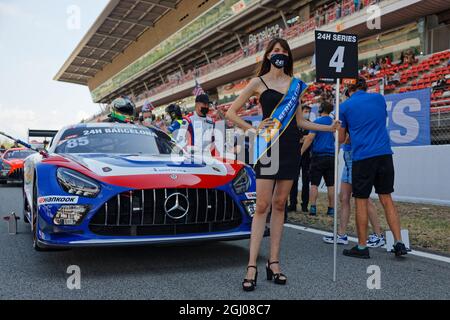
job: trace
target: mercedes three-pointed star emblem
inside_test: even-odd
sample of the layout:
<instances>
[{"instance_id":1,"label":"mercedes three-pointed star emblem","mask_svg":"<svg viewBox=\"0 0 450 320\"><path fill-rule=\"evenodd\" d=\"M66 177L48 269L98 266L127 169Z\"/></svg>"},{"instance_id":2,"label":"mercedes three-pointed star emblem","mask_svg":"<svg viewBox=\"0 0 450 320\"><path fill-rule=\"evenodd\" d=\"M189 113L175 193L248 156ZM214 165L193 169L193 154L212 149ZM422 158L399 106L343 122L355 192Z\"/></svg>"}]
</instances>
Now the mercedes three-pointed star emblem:
<instances>
[{"instance_id":1,"label":"mercedes three-pointed star emblem","mask_svg":"<svg viewBox=\"0 0 450 320\"><path fill-rule=\"evenodd\" d=\"M183 218L188 214L189 208L189 201L185 194L178 193L173 193L166 199L164 204L164 208L166 215L173 219L178 220Z\"/></svg>"}]
</instances>

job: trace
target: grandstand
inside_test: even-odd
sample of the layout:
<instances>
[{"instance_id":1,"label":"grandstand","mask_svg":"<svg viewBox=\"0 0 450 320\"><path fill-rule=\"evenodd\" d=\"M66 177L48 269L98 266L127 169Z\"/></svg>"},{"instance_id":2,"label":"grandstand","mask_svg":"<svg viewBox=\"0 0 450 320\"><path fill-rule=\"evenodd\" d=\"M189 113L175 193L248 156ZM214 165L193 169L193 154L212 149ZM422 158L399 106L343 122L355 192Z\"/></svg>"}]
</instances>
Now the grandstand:
<instances>
[{"instance_id":1,"label":"grandstand","mask_svg":"<svg viewBox=\"0 0 450 320\"><path fill-rule=\"evenodd\" d=\"M355 33L360 36L360 70L369 80L370 90L385 93L398 93L432 87L439 77L448 75L450 16L447 0L361 0L361 7L356 7L353 0L330 1L292 0L224 0L220 1L154 0L112 0L56 76L56 80L88 85L95 102L108 103L118 95L125 94L134 97L140 107L149 99L155 106L163 107L169 103L176 101L187 106L193 103L189 98L197 80L208 94L221 105L217 109L225 112L235 94L225 95L220 91L220 87L232 83L244 83L254 72L267 42L274 36L281 36L289 40L296 61L295 74L311 84L310 89L304 97L305 103L316 104L324 92L330 97L333 88L326 84L317 84L313 82L315 75L311 62L314 49L314 29ZM449 107L448 82L432 93L432 113L444 118ZM367 7L376 3L381 9L382 30L367 28ZM392 62L369 74L364 66L386 55ZM413 52L414 60L400 61L402 54L408 51ZM258 113L257 108L244 110L242 115L254 115Z\"/></svg>"}]
</instances>

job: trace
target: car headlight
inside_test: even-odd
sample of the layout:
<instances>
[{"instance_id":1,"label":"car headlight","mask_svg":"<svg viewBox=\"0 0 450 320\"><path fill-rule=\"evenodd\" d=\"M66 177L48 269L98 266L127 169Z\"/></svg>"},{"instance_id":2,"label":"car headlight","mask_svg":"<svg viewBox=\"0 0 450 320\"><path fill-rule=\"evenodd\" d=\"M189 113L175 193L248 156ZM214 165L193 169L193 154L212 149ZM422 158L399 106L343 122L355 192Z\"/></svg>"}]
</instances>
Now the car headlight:
<instances>
[{"instance_id":1,"label":"car headlight","mask_svg":"<svg viewBox=\"0 0 450 320\"><path fill-rule=\"evenodd\" d=\"M233 187L234 191L238 194L243 194L241 193L247 192L250 187L250 178L247 172L244 167L238 174L234 180L233 181Z\"/></svg>"},{"instance_id":2,"label":"car headlight","mask_svg":"<svg viewBox=\"0 0 450 320\"><path fill-rule=\"evenodd\" d=\"M57 179L62 188L68 193L80 196L92 198L98 195L100 191L100 185L94 180L84 175L73 170L68 169L64 168L59 168L57 171Z\"/></svg>"},{"instance_id":3,"label":"car headlight","mask_svg":"<svg viewBox=\"0 0 450 320\"><path fill-rule=\"evenodd\" d=\"M80 224L85 215L89 210L89 206L77 205L65 205L60 208L57 212L53 220L55 225L63 226L74 226Z\"/></svg>"}]
</instances>

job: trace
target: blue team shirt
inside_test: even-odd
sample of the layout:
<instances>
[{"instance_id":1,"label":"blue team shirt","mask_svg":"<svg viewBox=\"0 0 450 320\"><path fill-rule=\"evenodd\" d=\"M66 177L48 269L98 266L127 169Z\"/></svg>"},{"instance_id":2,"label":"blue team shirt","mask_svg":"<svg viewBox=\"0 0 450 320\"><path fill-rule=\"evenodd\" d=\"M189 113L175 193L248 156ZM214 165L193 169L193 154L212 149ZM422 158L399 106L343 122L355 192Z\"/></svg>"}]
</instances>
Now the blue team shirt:
<instances>
[{"instance_id":1,"label":"blue team shirt","mask_svg":"<svg viewBox=\"0 0 450 320\"><path fill-rule=\"evenodd\" d=\"M313 142L312 150L313 154L327 155L334 156L335 152L335 138L333 132L310 131L316 135ZM316 119L313 123L324 125L330 125L334 122L330 116L324 116Z\"/></svg>"},{"instance_id":2,"label":"blue team shirt","mask_svg":"<svg viewBox=\"0 0 450 320\"><path fill-rule=\"evenodd\" d=\"M349 152L352 151L352 147L351 144L342 144L342 146L341 146L343 151L345 152Z\"/></svg>"},{"instance_id":3,"label":"blue team shirt","mask_svg":"<svg viewBox=\"0 0 450 320\"><path fill-rule=\"evenodd\" d=\"M341 105L340 114L340 118L343 128L347 128L350 135L352 150L352 156L354 161L362 160L378 156L393 154L389 136L386 125L387 117L387 108L385 100L382 95L375 93L369 93L362 91L357 91L346 101Z\"/></svg>"}]
</instances>

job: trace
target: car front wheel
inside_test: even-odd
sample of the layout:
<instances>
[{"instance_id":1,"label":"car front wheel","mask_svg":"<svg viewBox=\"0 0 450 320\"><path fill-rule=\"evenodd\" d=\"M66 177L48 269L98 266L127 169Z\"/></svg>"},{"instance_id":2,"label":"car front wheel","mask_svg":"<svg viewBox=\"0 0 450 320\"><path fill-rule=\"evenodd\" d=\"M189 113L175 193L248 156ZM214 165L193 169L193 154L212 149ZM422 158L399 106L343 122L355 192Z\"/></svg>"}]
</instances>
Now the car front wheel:
<instances>
[{"instance_id":1,"label":"car front wheel","mask_svg":"<svg viewBox=\"0 0 450 320\"><path fill-rule=\"evenodd\" d=\"M37 215L38 216L37 194L37 188L36 183L35 181L33 188L33 199L34 203L32 211L32 226L33 248L37 251L42 252L40 251L45 251L43 248L39 247L38 240Z\"/></svg>"}]
</instances>

